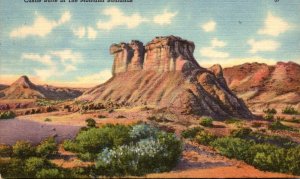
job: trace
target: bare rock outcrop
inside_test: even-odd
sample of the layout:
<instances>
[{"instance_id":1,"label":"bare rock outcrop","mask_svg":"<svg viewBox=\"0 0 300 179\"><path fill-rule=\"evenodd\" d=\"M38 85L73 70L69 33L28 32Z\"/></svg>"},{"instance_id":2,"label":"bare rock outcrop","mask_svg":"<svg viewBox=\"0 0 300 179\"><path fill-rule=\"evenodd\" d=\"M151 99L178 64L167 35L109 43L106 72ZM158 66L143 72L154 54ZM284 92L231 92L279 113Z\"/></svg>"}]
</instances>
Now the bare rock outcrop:
<instances>
[{"instance_id":1,"label":"bare rock outcrop","mask_svg":"<svg viewBox=\"0 0 300 179\"><path fill-rule=\"evenodd\" d=\"M124 43L114 44L110 47L110 51L114 56L113 77L105 83L86 91L78 100L87 100L96 103L113 103L130 106L151 105L161 108L167 108L175 113L203 115L219 118L239 117L244 118L252 118L253 116L241 99L240 99L229 89L223 76L223 71L220 65L216 65L208 69L203 68L198 64L193 55L195 47L194 43L174 36L168 36L164 37L157 37L150 42L144 47L140 41L134 41L130 44Z\"/></svg>"},{"instance_id":2,"label":"bare rock outcrop","mask_svg":"<svg viewBox=\"0 0 300 179\"><path fill-rule=\"evenodd\" d=\"M147 44L145 48L146 50L144 66L144 70L150 70L162 72L171 71L178 71L191 70L191 68L195 69L200 67L194 59L193 54L195 47L194 43L190 41L184 40L179 37L171 36L166 37L157 37Z\"/></svg>"}]
</instances>

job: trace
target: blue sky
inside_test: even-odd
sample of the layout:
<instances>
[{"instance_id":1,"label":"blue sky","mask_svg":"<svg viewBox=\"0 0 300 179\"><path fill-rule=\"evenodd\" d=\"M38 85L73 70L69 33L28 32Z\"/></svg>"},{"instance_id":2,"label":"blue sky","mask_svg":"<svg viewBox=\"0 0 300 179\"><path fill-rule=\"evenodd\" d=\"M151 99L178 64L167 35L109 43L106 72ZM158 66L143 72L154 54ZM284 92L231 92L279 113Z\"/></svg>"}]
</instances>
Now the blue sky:
<instances>
[{"instance_id":1,"label":"blue sky","mask_svg":"<svg viewBox=\"0 0 300 179\"><path fill-rule=\"evenodd\" d=\"M0 0L0 77L1 83L11 83L19 76L25 74L32 78L34 82L51 84L63 86L80 86L89 87L103 82L111 76L111 67L114 59L109 53L109 46L113 43L128 42L135 38L146 43L156 36L175 35L195 42L196 48L194 54L200 65L207 67L213 64L218 63L225 67L243 63L256 61L270 64L274 64L278 61L292 61L300 63L300 0L281 0L277 3L272 0L242 0L238 1L230 0L188 0L184 1L178 0L135 0L131 3L48 3L26 3L22 0Z\"/></svg>"}]
</instances>

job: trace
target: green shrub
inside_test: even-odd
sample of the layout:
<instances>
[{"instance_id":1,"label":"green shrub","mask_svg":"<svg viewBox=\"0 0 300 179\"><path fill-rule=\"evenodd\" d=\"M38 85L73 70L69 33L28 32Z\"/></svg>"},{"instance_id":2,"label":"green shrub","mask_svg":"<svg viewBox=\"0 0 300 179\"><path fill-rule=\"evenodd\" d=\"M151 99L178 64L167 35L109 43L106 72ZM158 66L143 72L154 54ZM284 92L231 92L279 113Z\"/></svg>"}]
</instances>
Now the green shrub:
<instances>
[{"instance_id":1,"label":"green shrub","mask_svg":"<svg viewBox=\"0 0 300 179\"><path fill-rule=\"evenodd\" d=\"M0 173L4 175L1 177L8 178L22 178L29 177L25 174L24 169L24 163L23 159L15 158L10 159L6 165L7 166L6 170L2 170Z\"/></svg>"},{"instance_id":2,"label":"green shrub","mask_svg":"<svg viewBox=\"0 0 300 179\"><path fill-rule=\"evenodd\" d=\"M158 122L158 123L165 122L170 122L169 118L168 120L164 115L153 115L155 116L151 116L147 117L148 120Z\"/></svg>"},{"instance_id":3,"label":"green shrub","mask_svg":"<svg viewBox=\"0 0 300 179\"><path fill-rule=\"evenodd\" d=\"M207 127L213 127L213 119L211 118L205 118L201 120L200 125Z\"/></svg>"},{"instance_id":4,"label":"green shrub","mask_svg":"<svg viewBox=\"0 0 300 179\"><path fill-rule=\"evenodd\" d=\"M64 178L64 176L58 169L54 168L55 169L42 169L36 173L36 178Z\"/></svg>"},{"instance_id":5,"label":"green shrub","mask_svg":"<svg viewBox=\"0 0 300 179\"><path fill-rule=\"evenodd\" d=\"M248 141L238 138L229 137L225 137L223 138L219 138L212 142L211 145L218 150L221 154L226 156L230 158L236 158L242 160L248 160L248 149L255 143L252 141Z\"/></svg>"},{"instance_id":6,"label":"green shrub","mask_svg":"<svg viewBox=\"0 0 300 179\"><path fill-rule=\"evenodd\" d=\"M284 117L276 116L276 120L279 121L285 121L285 118Z\"/></svg>"},{"instance_id":7,"label":"green shrub","mask_svg":"<svg viewBox=\"0 0 300 179\"><path fill-rule=\"evenodd\" d=\"M286 168L288 169L288 171L296 175L300 175L300 146L296 146L298 147L288 149L286 153L285 159L286 163L285 161Z\"/></svg>"},{"instance_id":8,"label":"green shrub","mask_svg":"<svg viewBox=\"0 0 300 179\"><path fill-rule=\"evenodd\" d=\"M49 118L47 118L43 121L47 122L51 122L52 120Z\"/></svg>"},{"instance_id":9,"label":"green shrub","mask_svg":"<svg viewBox=\"0 0 300 179\"><path fill-rule=\"evenodd\" d=\"M9 173L11 173L10 170L10 165L11 159L5 158L1 158L0 156L0 171L1 177L8 177Z\"/></svg>"},{"instance_id":10,"label":"green shrub","mask_svg":"<svg viewBox=\"0 0 300 179\"><path fill-rule=\"evenodd\" d=\"M3 157L10 157L12 154L12 147L8 145L0 144L0 158Z\"/></svg>"},{"instance_id":11,"label":"green shrub","mask_svg":"<svg viewBox=\"0 0 300 179\"><path fill-rule=\"evenodd\" d=\"M291 106L288 106L282 110L282 113L286 114L295 115L299 113L295 108Z\"/></svg>"},{"instance_id":12,"label":"green shrub","mask_svg":"<svg viewBox=\"0 0 300 179\"><path fill-rule=\"evenodd\" d=\"M258 143L264 144L265 143L275 145L279 147L288 148L297 146L297 143L292 141L289 137L285 137L274 135L268 135L257 132L253 132L250 128L240 128L242 129L238 129L231 132L231 137L234 137L248 140L252 140Z\"/></svg>"},{"instance_id":13,"label":"green shrub","mask_svg":"<svg viewBox=\"0 0 300 179\"><path fill-rule=\"evenodd\" d=\"M252 152L256 155L254 155L252 164L256 167L262 170L266 171L270 171L285 172L286 170L284 167L283 163L284 163L286 155L285 154L285 150L283 149L278 148L268 144L261 144L259 145L254 145L254 147L250 148L254 151L250 151L249 149L249 152Z\"/></svg>"},{"instance_id":14,"label":"green shrub","mask_svg":"<svg viewBox=\"0 0 300 179\"><path fill-rule=\"evenodd\" d=\"M266 114L263 118L268 121L272 121L274 119L274 115L272 114Z\"/></svg>"},{"instance_id":15,"label":"green shrub","mask_svg":"<svg viewBox=\"0 0 300 179\"><path fill-rule=\"evenodd\" d=\"M53 137L49 137L51 138L48 138L43 141L36 147L36 151L39 156L46 157L57 154L58 148L54 138Z\"/></svg>"},{"instance_id":16,"label":"green shrub","mask_svg":"<svg viewBox=\"0 0 300 179\"><path fill-rule=\"evenodd\" d=\"M103 149L108 147L110 148L114 146L122 145L128 143L130 139L129 133L130 127L122 125L106 125L100 128L92 128L86 131L81 131L73 142L71 141L65 141L64 144L65 149L73 151L78 152L80 153L79 157L83 155L85 160L86 160L86 156L96 156L92 154L96 154ZM86 154L89 153L91 154Z\"/></svg>"},{"instance_id":17,"label":"green shrub","mask_svg":"<svg viewBox=\"0 0 300 179\"><path fill-rule=\"evenodd\" d=\"M222 154L230 158L234 158L238 159L243 160L247 163L252 165L259 169L266 171L272 171L277 172L290 173L296 175L300 175L300 146L294 147L288 149L277 147L271 144L257 144L252 140L246 140L238 138L226 137L222 138L219 138L210 144Z\"/></svg>"},{"instance_id":18,"label":"green shrub","mask_svg":"<svg viewBox=\"0 0 300 179\"><path fill-rule=\"evenodd\" d=\"M133 126L129 133L130 137L130 140L134 142L144 139L152 137L155 137L159 131L158 129L149 125L142 123L141 124Z\"/></svg>"},{"instance_id":19,"label":"green shrub","mask_svg":"<svg viewBox=\"0 0 300 179\"><path fill-rule=\"evenodd\" d=\"M230 124L242 122L241 121L240 119L232 118L230 119L226 119L225 122L226 124Z\"/></svg>"},{"instance_id":20,"label":"green shrub","mask_svg":"<svg viewBox=\"0 0 300 179\"><path fill-rule=\"evenodd\" d=\"M0 112L0 119L9 119L17 117L16 116L14 112L10 111L3 111L5 112Z\"/></svg>"},{"instance_id":21,"label":"green shrub","mask_svg":"<svg viewBox=\"0 0 300 179\"><path fill-rule=\"evenodd\" d=\"M294 116L289 122L298 123L300 123L300 119L296 119Z\"/></svg>"},{"instance_id":22,"label":"green shrub","mask_svg":"<svg viewBox=\"0 0 300 179\"><path fill-rule=\"evenodd\" d=\"M135 144L131 145L123 145L113 149L106 148L99 155L98 159L96 163L96 169L102 172L106 175L111 176L140 175L143 175L147 173L160 172L168 171L172 169L177 163L181 154L182 148L181 143L174 134L167 133L163 132L158 132L156 138L143 139Z\"/></svg>"},{"instance_id":23,"label":"green shrub","mask_svg":"<svg viewBox=\"0 0 300 179\"><path fill-rule=\"evenodd\" d=\"M99 120L100 119L107 118L106 116L102 115L98 115Z\"/></svg>"},{"instance_id":24,"label":"green shrub","mask_svg":"<svg viewBox=\"0 0 300 179\"><path fill-rule=\"evenodd\" d=\"M36 105L39 106L52 106L63 102L63 100L55 100L41 99L37 99L36 101Z\"/></svg>"},{"instance_id":25,"label":"green shrub","mask_svg":"<svg viewBox=\"0 0 300 179\"><path fill-rule=\"evenodd\" d=\"M89 118L85 120L86 124L87 127L92 128L96 127L96 121L94 120L95 119Z\"/></svg>"},{"instance_id":26,"label":"green shrub","mask_svg":"<svg viewBox=\"0 0 300 179\"><path fill-rule=\"evenodd\" d=\"M76 143L74 142L76 141L69 140L65 140L63 143L63 147L66 151L77 152L81 151L80 146Z\"/></svg>"},{"instance_id":27,"label":"green shrub","mask_svg":"<svg viewBox=\"0 0 300 179\"><path fill-rule=\"evenodd\" d=\"M273 108L269 109L269 108L262 111L266 114L273 114L273 115L277 114L277 113L276 109Z\"/></svg>"},{"instance_id":28,"label":"green shrub","mask_svg":"<svg viewBox=\"0 0 300 179\"><path fill-rule=\"evenodd\" d=\"M120 116L117 116L117 118L126 118L126 117L122 115L118 115Z\"/></svg>"},{"instance_id":29,"label":"green shrub","mask_svg":"<svg viewBox=\"0 0 300 179\"><path fill-rule=\"evenodd\" d=\"M252 129L248 128L242 128L234 130L231 132L231 136L233 137L244 138L249 136L252 131Z\"/></svg>"},{"instance_id":30,"label":"green shrub","mask_svg":"<svg viewBox=\"0 0 300 179\"><path fill-rule=\"evenodd\" d=\"M32 157L28 158L25 162L24 170L27 175L31 177L35 177L36 172L44 168L48 165L50 165L46 163L45 159L35 157Z\"/></svg>"},{"instance_id":31,"label":"green shrub","mask_svg":"<svg viewBox=\"0 0 300 179\"><path fill-rule=\"evenodd\" d=\"M96 168L90 167L74 172L79 173L86 175L92 175L97 174L103 176L111 176L142 175L149 173L171 170L177 163L180 157L182 150L182 146L181 142L174 134L163 132L156 128L143 123L132 126L118 125L105 125L99 128L91 128L86 131L81 131L73 141L66 140L63 145L65 149L75 152L81 160L96 161Z\"/></svg>"},{"instance_id":32,"label":"green shrub","mask_svg":"<svg viewBox=\"0 0 300 179\"><path fill-rule=\"evenodd\" d=\"M31 145L32 144L26 141L17 141L15 145L13 147L13 155L19 158L27 158L35 155L35 148Z\"/></svg>"},{"instance_id":33,"label":"green shrub","mask_svg":"<svg viewBox=\"0 0 300 179\"><path fill-rule=\"evenodd\" d=\"M272 122L272 123L268 125L268 128L271 130L286 130L293 131L294 129L288 126L284 125L279 121L274 121L276 122Z\"/></svg>"},{"instance_id":34,"label":"green shrub","mask_svg":"<svg viewBox=\"0 0 300 179\"><path fill-rule=\"evenodd\" d=\"M181 133L181 136L184 138L188 138L192 139L196 137L194 136L198 135L196 134L204 129L200 127L192 127L194 128L190 128L185 130Z\"/></svg>"},{"instance_id":35,"label":"green shrub","mask_svg":"<svg viewBox=\"0 0 300 179\"><path fill-rule=\"evenodd\" d=\"M198 144L208 145L212 142L216 140L217 138L218 137L206 131L201 131L199 132L198 132L195 138L196 142L200 143Z\"/></svg>"}]
</instances>

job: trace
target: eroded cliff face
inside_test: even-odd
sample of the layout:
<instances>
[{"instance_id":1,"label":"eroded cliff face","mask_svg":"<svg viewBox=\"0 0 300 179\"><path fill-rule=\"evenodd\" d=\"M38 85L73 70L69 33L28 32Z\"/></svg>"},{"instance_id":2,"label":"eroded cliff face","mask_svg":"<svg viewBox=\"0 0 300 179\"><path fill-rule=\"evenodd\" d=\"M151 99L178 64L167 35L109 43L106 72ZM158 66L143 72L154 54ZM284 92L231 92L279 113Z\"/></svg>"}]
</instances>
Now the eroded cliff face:
<instances>
[{"instance_id":1,"label":"eroded cliff face","mask_svg":"<svg viewBox=\"0 0 300 179\"><path fill-rule=\"evenodd\" d=\"M78 100L87 100L99 103L113 102L119 105L131 106L150 105L156 106L159 108L167 108L175 113L204 115L216 118L224 118L233 117L252 118L253 116L241 99L237 98L235 94L229 89L223 76L223 71L220 65L215 65L208 69L202 68L196 61L193 55L195 47L194 43L174 36L169 36L165 37L157 37L150 42L145 47L140 41L133 41L130 43L113 44L110 48L110 52L114 55L113 76L110 80L105 83L87 91Z\"/></svg>"},{"instance_id":2,"label":"eroded cliff face","mask_svg":"<svg viewBox=\"0 0 300 179\"><path fill-rule=\"evenodd\" d=\"M145 46L144 46L142 42L135 40L130 43L126 43L114 44L110 47L110 53L114 55L114 60L113 75L130 71L136 71L140 70L151 71L163 72L172 71L183 71L181 72L190 71L196 69L200 67L193 56L195 46L193 42L182 39L180 37L170 36L165 37L157 37L150 42Z\"/></svg>"}]
</instances>

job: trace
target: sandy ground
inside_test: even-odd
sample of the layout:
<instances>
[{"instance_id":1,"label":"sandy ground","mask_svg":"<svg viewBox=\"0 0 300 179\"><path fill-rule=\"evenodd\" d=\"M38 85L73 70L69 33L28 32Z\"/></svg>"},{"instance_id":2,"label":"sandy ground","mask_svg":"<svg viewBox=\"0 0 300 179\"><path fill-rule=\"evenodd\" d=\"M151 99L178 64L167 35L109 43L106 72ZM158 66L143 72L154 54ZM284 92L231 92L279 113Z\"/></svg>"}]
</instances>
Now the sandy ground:
<instances>
[{"instance_id":1,"label":"sandy ground","mask_svg":"<svg viewBox=\"0 0 300 179\"><path fill-rule=\"evenodd\" d=\"M241 161L229 159L218 154L209 147L200 145L189 141L185 141L185 148L183 153L183 157L175 169L168 173L150 174L145 177L150 178L282 178L295 177L295 176L284 174L279 173L265 172L258 170L253 167L248 165Z\"/></svg>"},{"instance_id":2,"label":"sandy ground","mask_svg":"<svg viewBox=\"0 0 300 179\"><path fill-rule=\"evenodd\" d=\"M96 120L98 125L109 123L131 124L145 118L150 114L147 112L140 112L133 110L129 111L125 110L119 110L112 113L108 113L104 111L83 114L75 113L66 113L56 112L44 114L39 114L24 116L19 116L18 119L4 120L0 120L0 143L13 144L18 140L28 140L34 143L37 143L43 139L50 136L56 136L56 139L60 142L65 139L74 138L80 127L85 126L85 119L92 117ZM260 171L251 166L246 164L243 162L227 158L220 155L210 148L190 141L185 141L185 146L182 158L176 168L170 172L157 174L150 174L145 177L152 178L193 178L197 177L212 178L240 178L244 177L259 178L272 178L276 177L285 178L294 176L284 174ZM65 151L60 147L60 155L51 161L58 165L66 168L70 168L78 166L88 166L90 163L79 161L75 155L69 152ZM228 125L222 122L214 121L214 128L206 129L218 135L225 135L230 133L230 129L235 128L236 124L230 124ZM177 122L160 124L163 125L170 126L176 129L175 131L177 134L186 127L182 123L185 118L180 117L181 123ZM100 119L96 117L100 114L106 116L106 118ZM51 119L51 122L44 122L45 117ZM191 122L196 124L200 122L197 120ZM121 115L125 116L125 118L117 118ZM243 124L243 125L247 126L251 123Z\"/></svg>"},{"instance_id":3,"label":"sandy ground","mask_svg":"<svg viewBox=\"0 0 300 179\"><path fill-rule=\"evenodd\" d=\"M21 140L26 140L32 142L33 144L37 144L38 143L42 140L48 137L52 136L56 136L56 141L60 142L66 139L70 139L75 137L78 132L80 128L80 127L76 126L64 125L51 124L39 122L22 120L16 119L12 119L8 120L1 120L0 123L0 143L3 144L8 144L13 145L16 141Z\"/></svg>"}]
</instances>

